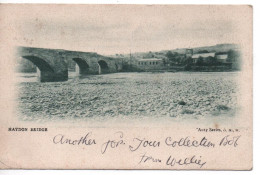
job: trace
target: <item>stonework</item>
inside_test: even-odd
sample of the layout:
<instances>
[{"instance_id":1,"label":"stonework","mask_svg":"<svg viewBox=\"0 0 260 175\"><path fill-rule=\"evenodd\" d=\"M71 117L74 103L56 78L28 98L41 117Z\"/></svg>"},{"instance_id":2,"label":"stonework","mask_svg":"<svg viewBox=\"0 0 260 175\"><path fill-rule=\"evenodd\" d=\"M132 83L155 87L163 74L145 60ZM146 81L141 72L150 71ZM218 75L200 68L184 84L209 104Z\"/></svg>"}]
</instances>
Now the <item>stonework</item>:
<instances>
[{"instance_id":1,"label":"stonework","mask_svg":"<svg viewBox=\"0 0 260 175\"><path fill-rule=\"evenodd\" d=\"M32 62L39 68L41 72L40 77L41 82L65 81L69 80L68 79L68 60L72 60L76 62L80 69L79 74L95 74L112 73L120 71L122 67L117 59L103 56L96 53L90 52L85 52L73 51L53 49L38 48L24 47L18 47L17 56L24 58Z\"/></svg>"}]
</instances>

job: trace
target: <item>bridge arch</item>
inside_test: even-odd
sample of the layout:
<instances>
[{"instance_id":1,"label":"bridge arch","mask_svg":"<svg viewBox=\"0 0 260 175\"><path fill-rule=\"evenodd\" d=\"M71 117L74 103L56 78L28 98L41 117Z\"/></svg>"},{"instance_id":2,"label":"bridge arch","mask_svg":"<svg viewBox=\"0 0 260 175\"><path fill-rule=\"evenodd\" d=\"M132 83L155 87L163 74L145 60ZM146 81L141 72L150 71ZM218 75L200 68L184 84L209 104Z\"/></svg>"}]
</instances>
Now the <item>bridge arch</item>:
<instances>
[{"instance_id":1,"label":"bridge arch","mask_svg":"<svg viewBox=\"0 0 260 175\"><path fill-rule=\"evenodd\" d=\"M99 68L99 74L108 73L109 71L109 67L107 62L103 60L99 60L98 62Z\"/></svg>"},{"instance_id":2,"label":"bridge arch","mask_svg":"<svg viewBox=\"0 0 260 175\"><path fill-rule=\"evenodd\" d=\"M40 82L49 82L62 81L66 81L68 78L68 73L67 69L65 70L59 69L57 71L57 66L55 69L55 64L54 64L47 59L40 56L30 55L23 55L21 57L30 61L39 68L40 72L40 78L39 76ZM59 66L58 68L60 68Z\"/></svg>"},{"instance_id":3,"label":"bridge arch","mask_svg":"<svg viewBox=\"0 0 260 175\"><path fill-rule=\"evenodd\" d=\"M35 65L38 67L41 72L54 72L53 68L51 67L49 63L48 63L43 59L39 57L35 56L22 56L22 58L24 58L30 61Z\"/></svg>"},{"instance_id":4,"label":"bridge arch","mask_svg":"<svg viewBox=\"0 0 260 175\"><path fill-rule=\"evenodd\" d=\"M79 74L83 74L81 75L85 74L88 74L89 72L90 67L88 63L84 60L81 58L72 58L72 60L76 62L76 63L79 67Z\"/></svg>"},{"instance_id":5,"label":"bridge arch","mask_svg":"<svg viewBox=\"0 0 260 175\"><path fill-rule=\"evenodd\" d=\"M47 61L46 61L42 58L35 56L23 56L21 57L30 61L35 65L37 66L40 71L40 76L39 78L41 82L45 82L54 81L52 80L56 77L52 76L54 75L54 70Z\"/></svg>"},{"instance_id":6,"label":"bridge arch","mask_svg":"<svg viewBox=\"0 0 260 175\"><path fill-rule=\"evenodd\" d=\"M28 60L38 67L40 71L40 78L41 82L68 81L68 72L70 68L75 65L75 63L79 66L81 75L86 73L92 75L99 74L114 73L120 70L122 66L118 61L119 60L109 57L100 55L96 53L88 52L71 51L67 50L57 49L42 48L26 47L17 47L16 56L24 58Z\"/></svg>"}]
</instances>

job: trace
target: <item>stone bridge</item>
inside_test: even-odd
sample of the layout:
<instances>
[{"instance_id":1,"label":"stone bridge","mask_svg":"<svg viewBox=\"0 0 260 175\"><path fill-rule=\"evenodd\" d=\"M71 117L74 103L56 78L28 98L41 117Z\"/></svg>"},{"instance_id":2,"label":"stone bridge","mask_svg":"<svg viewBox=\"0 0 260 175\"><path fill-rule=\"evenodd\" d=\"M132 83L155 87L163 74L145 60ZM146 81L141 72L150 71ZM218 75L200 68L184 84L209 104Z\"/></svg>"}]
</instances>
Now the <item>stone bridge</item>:
<instances>
[{"instance_id":1,"label":"stone bridge","mask_svg":"<svg viewBox=\"0 0 260 175\"><path fill-rule=\"evenodd\" d=\"M27 47L17 47L17 56L21 57L30 61L38 67L40 71L40 81L43 82L68 81L68 60L74 60L79 67L79 73L83 75L114 73L120 71L122 68L121 62L117 59L100 55L96 53L90 52L84 52L64 50L54 49L37 48Z\"/></svg>"}]
</instances>

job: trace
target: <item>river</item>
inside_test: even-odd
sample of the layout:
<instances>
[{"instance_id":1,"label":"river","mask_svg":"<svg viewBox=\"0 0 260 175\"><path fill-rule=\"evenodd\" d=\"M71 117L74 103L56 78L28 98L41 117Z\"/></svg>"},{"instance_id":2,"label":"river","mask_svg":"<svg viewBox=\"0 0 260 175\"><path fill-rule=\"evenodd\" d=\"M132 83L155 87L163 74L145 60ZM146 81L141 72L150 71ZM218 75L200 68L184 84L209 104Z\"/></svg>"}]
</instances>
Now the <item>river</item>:
<instances>
[{"instance_id":1,"label":"river","mask_svg":"<svg viewBox=\"0 0 260 175\"><path fill-rule=\"evenodd\" d=\"M18 78L19 95L18 99L19 105L20 116L22 120L28 120L32 121L41 119L42 120L74 120L81 119L102 121L111 118L129 119L152 118L160 119L164 118L185 119L183 118L201 119L211 117L225 116L230 117L235 116L240 107L238 104L239 88L238 83L239 72L187 72L165 73L119 73L99 75L79 76L74 72L69 72L69 81L63 82L56 82L40 83L37 78L37 73L22 73L17 74Z\"/></svg>"}]
</instances>

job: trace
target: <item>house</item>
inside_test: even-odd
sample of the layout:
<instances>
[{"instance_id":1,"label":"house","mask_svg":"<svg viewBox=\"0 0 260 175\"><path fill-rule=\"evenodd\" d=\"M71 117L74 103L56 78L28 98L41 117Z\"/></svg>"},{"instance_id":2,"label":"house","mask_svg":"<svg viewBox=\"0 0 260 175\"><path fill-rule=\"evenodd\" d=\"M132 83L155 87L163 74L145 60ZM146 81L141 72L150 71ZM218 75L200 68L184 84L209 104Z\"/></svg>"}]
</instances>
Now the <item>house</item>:
<instances>
[{"instance_id":1,"label":"house","mask_svg":"<svg viewBox=\"0 0 260 175\"><path fill-rule=\"evenodd\" d=\"M185 53L186 57L187 58L191 58L193 54L193 49L186 49Z\"/></svg>"},{"instance_id":2,"label":"house","mask_svg":"<svg viewBox=\"0 0 260 175\"><path fill-rule=\"evenodd\" d=\"M206 62L209 57L215 58L213 57L215 57L215 53L211 52L213 53L201 53L193 54L191 58L192 58L193 62L193 63L197 63L197 62L199 58L203 58L203 61Z\"/></svg>"},{"instance_id":3,"label":"house","mask_svg":"<svg viewBox=\"0 0 260 175\"><path fill-rule=\"evenodd\" d=\"M227 62L228 54L218 54L220 55L216 55L217 61L219 62L226 63Z\"/></svg>"},{"instance_id":4,"label":"house","mask_svg":"<svg viewBox=\"0 0 260 175\"><path fill-rule=\"evenodd\" d=\"M163 61L162 59L154 58L148 58L146 59L141 59L137 61L137 66L139 69L146 70L158 70L163 68L164 64L163 65Z\"/></svg>"}]
</instances>

